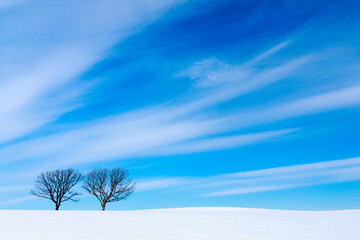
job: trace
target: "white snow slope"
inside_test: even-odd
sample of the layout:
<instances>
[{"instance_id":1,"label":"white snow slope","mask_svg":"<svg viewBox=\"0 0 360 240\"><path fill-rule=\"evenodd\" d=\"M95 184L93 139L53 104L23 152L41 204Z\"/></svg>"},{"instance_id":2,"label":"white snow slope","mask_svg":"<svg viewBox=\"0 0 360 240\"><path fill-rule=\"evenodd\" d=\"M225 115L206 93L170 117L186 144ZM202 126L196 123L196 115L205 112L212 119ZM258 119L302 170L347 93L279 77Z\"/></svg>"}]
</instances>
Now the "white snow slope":
<instances>
[{"instance_id":1,"label":"white snow slope","mask_svg":"<svg viewBox=\"0 0 360 240\"><path fill-rule=\"evenodd\" d=\"M231 208L187 208L183 209L148 210L138 211L110 211L106 212L86 211L0 211L0 240L25 240L30 239L43 240L96 240L117 239L130 240L240 240L360 240L360 210L328 211L319 212L311 211L293 211Z\"/></svg>"}]
</instances>

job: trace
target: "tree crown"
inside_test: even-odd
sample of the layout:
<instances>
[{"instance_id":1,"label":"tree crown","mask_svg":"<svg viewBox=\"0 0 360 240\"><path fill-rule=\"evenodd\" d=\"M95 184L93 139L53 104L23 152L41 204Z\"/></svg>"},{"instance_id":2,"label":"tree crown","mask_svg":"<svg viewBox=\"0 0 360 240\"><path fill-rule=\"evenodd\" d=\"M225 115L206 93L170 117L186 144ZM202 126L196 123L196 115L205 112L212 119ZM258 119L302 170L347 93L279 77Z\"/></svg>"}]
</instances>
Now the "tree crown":
<instances>
[{"instance_id":1,"label":"tree crown","mask_svg":"<svg viewBox=\"0 0 360 240\"><path fill-rule=\"evenodd\" d=\"M70 190L77 184L77 183L81 181L82 177L81 173L73 169L56 169L58 170L44 172L39 174L35 182L35 189L30 192L32 195L43 198L48 199L52 201L56 204L56 208L58 209L62 202L68 201L70 200L75 202L79 200L73 198L81 194Z\"/></svg>"},{"instance_id":2,"label":"tree crown","mask_svg":"<svg viewBox=\"0 0 360 240\"><path fill-rule=\"evenodd\" d=\"M93 195L100 201L102 205L105 205L106 203L119 201L127 198L131 194L133 193L135 184L134 184L129 176L129 172L125 169L121 168L115 168L110 170L106 168L104 169L95 169L88 173L84 178L84 182L83 187L89 194Z\"/></svg>"}]
</instances>

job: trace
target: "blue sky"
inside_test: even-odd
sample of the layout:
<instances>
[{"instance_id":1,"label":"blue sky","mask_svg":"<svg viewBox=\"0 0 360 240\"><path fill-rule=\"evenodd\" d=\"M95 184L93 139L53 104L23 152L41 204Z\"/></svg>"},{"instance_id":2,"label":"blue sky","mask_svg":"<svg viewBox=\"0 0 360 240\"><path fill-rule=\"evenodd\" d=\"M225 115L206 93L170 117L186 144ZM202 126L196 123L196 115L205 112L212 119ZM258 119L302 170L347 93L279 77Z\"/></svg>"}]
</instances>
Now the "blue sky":
<instances>
[{"instance_id":1,"label":"blue sky","mask_svg":"<svg viewBox=\"0 0 360 240\"><path fill-rule=\"evenodd\" d=\"M96 167L123 167L129 169L137 184L137 190L129 200L108 206L111 210L211 206L223 206L312 210L360 208L360 54L360 5L355 1L263 1L147 0L125 1L105 0L79 1L25 0L2 0L0 7L0 209L53 209L52 203L29 195L34 179L39 172L51 169L73 167L85 172ZM97 200L84 194L78 203L65 203L62 209L99 210Z\"/></svg>"}]
</instances>

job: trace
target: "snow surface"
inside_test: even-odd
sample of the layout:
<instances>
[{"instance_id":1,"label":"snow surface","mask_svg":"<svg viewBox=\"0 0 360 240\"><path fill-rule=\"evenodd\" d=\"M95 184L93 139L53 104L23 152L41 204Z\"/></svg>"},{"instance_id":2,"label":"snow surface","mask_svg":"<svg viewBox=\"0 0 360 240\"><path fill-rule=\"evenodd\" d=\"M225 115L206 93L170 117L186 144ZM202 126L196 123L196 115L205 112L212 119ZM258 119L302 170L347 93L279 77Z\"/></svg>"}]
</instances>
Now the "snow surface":
<instances>
[{"instance_id":1,"label":"snow surface","mask_svg":"<svg viewBox=\"0 0 360 240\"><path fill-rule=\"evenodd\" d=\"M0 239L9 240L45 239L60 240L96 240L114 239L131 240L206 240L319 240L360 240L360 210L324 211L320 212L306 211L295 211L231 208L186 208L181 209L146 210L138 211L109 211L105 212L89 211L0 211Z\"/></svg>"}]
</instances>

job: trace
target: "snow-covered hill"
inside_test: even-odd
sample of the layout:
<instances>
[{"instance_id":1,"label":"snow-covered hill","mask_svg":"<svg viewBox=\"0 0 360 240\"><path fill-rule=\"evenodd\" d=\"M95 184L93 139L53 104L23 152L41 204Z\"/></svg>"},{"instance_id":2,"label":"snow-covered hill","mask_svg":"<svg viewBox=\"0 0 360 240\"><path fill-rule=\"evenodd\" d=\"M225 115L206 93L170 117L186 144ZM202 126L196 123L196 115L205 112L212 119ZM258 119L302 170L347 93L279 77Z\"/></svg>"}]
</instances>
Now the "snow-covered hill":
<instances>
[{"instance_id":1,"label":"snow-covered hill","mask_svg":"<svg viewBox=\"0 0 360 240\"><path fill-rule=\"evenodd\" d=\"M360 240L360 210L331 211L317 212L230 208L187 208L185 209L170 209L158 210L105 212L87 211L0 211L0 239L9 240L46 240L86 240L100 240L111 239L134 240L206 240L309 240Z\"/></svg>"}]
</instances>

